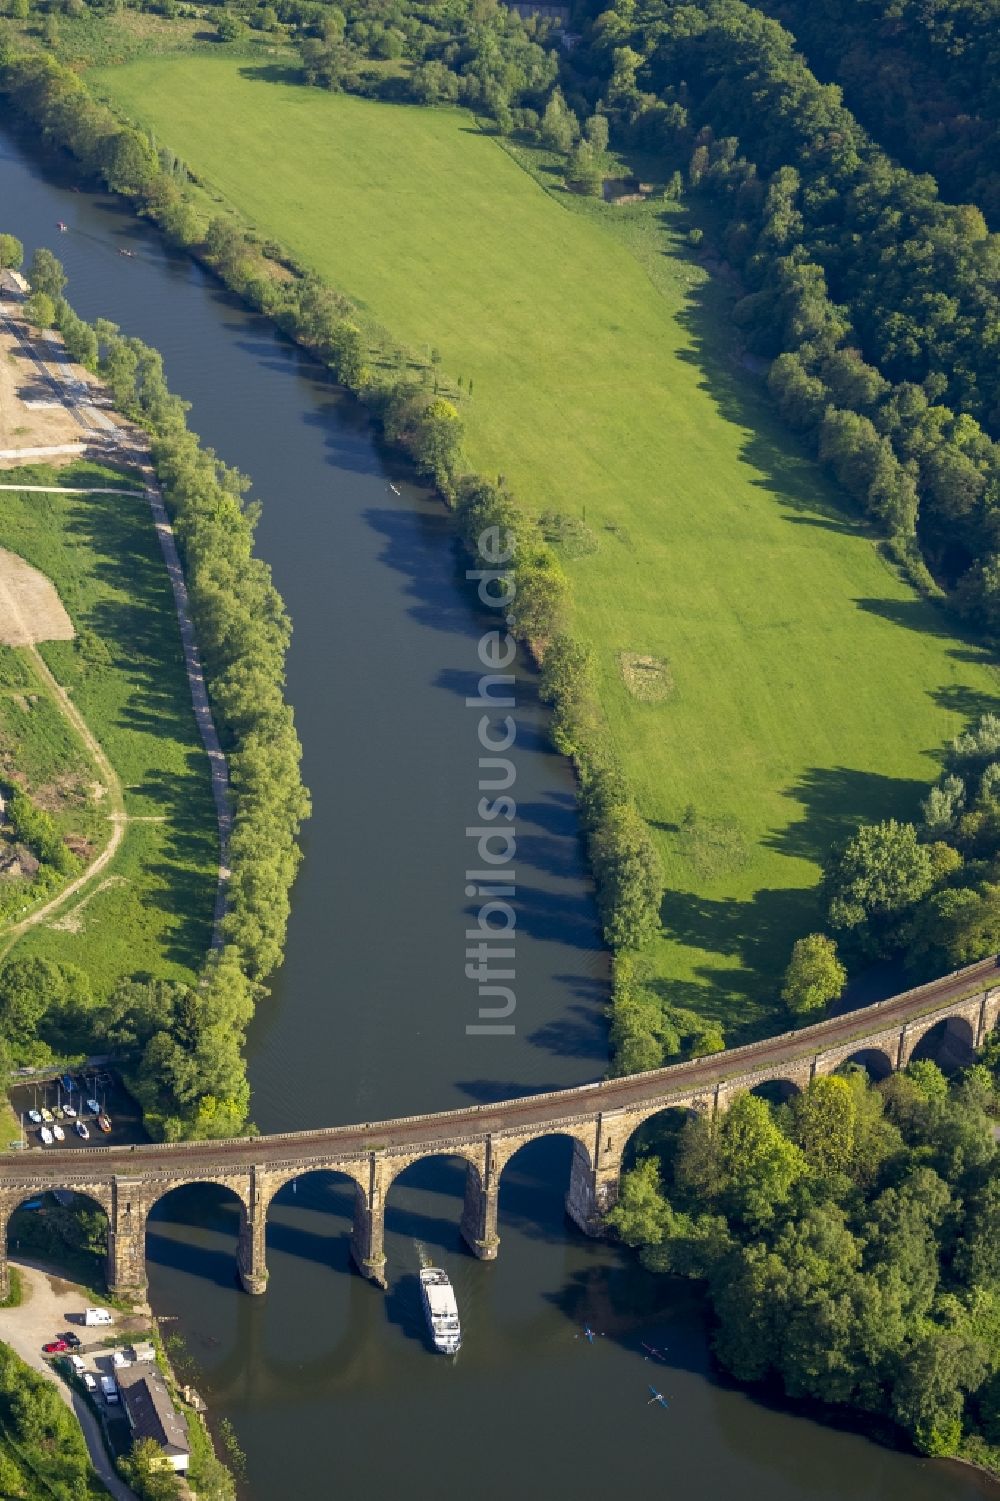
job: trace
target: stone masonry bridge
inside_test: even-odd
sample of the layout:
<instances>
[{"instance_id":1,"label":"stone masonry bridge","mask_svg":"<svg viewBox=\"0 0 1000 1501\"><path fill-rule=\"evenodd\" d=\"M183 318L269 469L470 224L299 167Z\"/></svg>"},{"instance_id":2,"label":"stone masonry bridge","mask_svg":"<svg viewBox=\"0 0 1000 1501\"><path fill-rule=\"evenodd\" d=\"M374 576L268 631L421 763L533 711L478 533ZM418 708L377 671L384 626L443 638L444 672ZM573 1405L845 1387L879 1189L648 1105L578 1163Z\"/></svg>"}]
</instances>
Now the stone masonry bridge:
<instances>
[{"instance_id":1,"label":"stone masonry bridge","mask_svg":"<svg viewBox=\"0 0 1000 1501\"><path fill-rule=\"evenodd\" d=\"M575 1144L565 1210L586 1234L600 1234L603 1216L616 1200L625 1147L636 1130L657 1113L672 1108L717 1114L735 1094L777 1081L799 1089L853 1059L876 1064L881 1075L905 1067L923 1037L938 1026L964 1049L980 1047L1000 1015L1000 960L994 957L872 1006L738 1048L653 1071L531 1097L382 1122L212 1142L32 1151L0 1155L0 1297L8 1291L7 1226L11 1213L26 1199L56 1188L86 1193L108 1215L107 1285L121 1294L145 1285L145 1240L148 1215L161 1196L186 1183L216 1183L234 1192L242 1206L237 1268L247 1292L263 1293L267 1280L265 1248L268 1205L280 1187L308 1172L327 1169L348 1177L356 1188L352 1252L360 1271L385 1286L384 1219L387 1194L395 1178L413 1163L431 1156L456 1156L467 1162L462 1234L474 1253L485 1260L496 1256L499 1181L506 1163L525 1145L548 1135L568 1135Z\"/></svg>"}]
</instances>

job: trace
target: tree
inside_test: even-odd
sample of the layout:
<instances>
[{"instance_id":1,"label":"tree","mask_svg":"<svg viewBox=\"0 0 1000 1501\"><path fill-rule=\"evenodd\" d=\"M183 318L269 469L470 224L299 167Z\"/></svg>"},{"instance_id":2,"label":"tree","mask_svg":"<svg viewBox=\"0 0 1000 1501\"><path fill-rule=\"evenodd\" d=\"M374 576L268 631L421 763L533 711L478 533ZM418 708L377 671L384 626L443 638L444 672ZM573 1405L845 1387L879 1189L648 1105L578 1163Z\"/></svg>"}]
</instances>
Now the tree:
<instances>
[{"instance_id":1,"label":"tree","mask_svg":"<svg viewBox=\"0 0 1000 1501\"><path fill-rule=\"evenodd\" d=\"M848 1172L852 1166L856 1142L857 1102L848 1080L836 1074L815 1078L803 1093L796 1097L792 1104L792 1127L794 1137L811 1164L821 1173Z\"/></svg>"},{"instance_id":2,"label":"tree","mask_svg":"<svg viewBox=\"0 0 1000 1501\"><path fill-rule=\"evenodd\" d=\"M996 951L1000 945L1000 886L985 882L977 887L948 888L931 894L919 907L908 930L909 943L915 955L930 954L953 968L974 962Z\"/></svg>"},{"instance_id":3,"label":"tree","mask_svg":"<svg viewBox=\"0 0 1000 1501\"><path fill-rule=\"evenodd\" d=\"M800 1149L781 1132L767 1102L749 1093L738 1095L725 1113L717 1130L717 1151L721 1206L727 1215L753 1226L767 1224L787 1200L793 1186L806 1172L806 1161Z\"/></svg>"},{"instance_id":4,"label":"tree","mask_svg":"<svg viewBox=\"0 0 1000 1501\"><path fill-rule=\"evenodd\" d=\"M602 174L597 164L594 149L587 141L580 140L571 150L567 164L565 175L566 185L572 190L585 195L596 196L601 192Z\"/></svg>"},{"instance_id":5,"label":"tree","mask_svg":"<svg viewBox=\"0 0 1000 1501\"><path fill-rule=\"evenodd\" d=\"M907 1352L893 1390L892 1403L894 1417L910 1434L917 1449L927 1455L940 1457L955 1454L960 1443L962 1427L963 1391L973 1390L981 1384L987 1373L984 1345L960 1332L935 1328L918 1338Z\"/></svg>"},{"instance_id":6,"label":"tree","mask_svg":"<svg viewBox=\"0 0 1000 1501\"><path fill-rule=\"evenodd\" d=\"M145 1501L178 1501L182 1493L180 1477L165 1462L164 1450L152 1439L139 1439L133 1446L129 1454L119 1461L119 1467L124 1475Z\"/></svg>"},{"instance_id":7,"label":"tree","mask_svg":"<svg viewBox=\"0 0 1000 1501\"><path fill-rule=\"evenodd\" d=\"M600 155L607 151L609 140L609 122L607 116L601 113L596 113L587 119L584 128L586 138L596 154Z\"/></svg>"},{"instance_id":8,"label":"tree","mask_svg":"<svg viewBox=\"0 0 1000 1501\"><path fill-rule=\"evenodd\" d=\"M646 824L635 809L627 805L610 810L591 838L591 857L597 876L599 909L606 941L614 949L639 947L660 930L659 908L662 895L662 874L658 857Z\"/></svg>"},{"instance_id":9,"label":"tree","mask_svg":"<svg viewBox=\"0 0 1000 1501\"><path fill-rule=\"evenodd\" d=\"M222 43L234 42L241 39L246 33L246 27L241 18L229 12L224 12L217 23L216 36L217 40Z\"/></svg>"},{"instance_id":10,"label":"tree","mask_svg":"<svg viewBox=\"0 0 1000 1501\"><path fill-rule=\"evenodd\" d=\"M931 859L927 848L918 843L915 826L890 819L879 824L862 826L854 837L833 854L825 875L831 926L854 934L864 946L878 952L892 947L894 921L923 897L931 887Z\"/></svg>"},{"instance_id":11,"label":"tree","mask_svg":"<svg viewBox=\"0 0 1000 1501\"><path fill-rule=\"evenodd\" d=\"M142 193L156 177L159 165L147 138L134 129L124 128L109 137L105 143L102 152L102 166L109 186L114 191L131 196Z\"/></svg>"},{"instance_id":12,"label":"tree","mask_svg":"<svg viewBox=\"0 0 1000 1501\"><path fill-rule=\"evenodd\" d=\"M35 250L28 267L27 278L34 293L44 293L55 303L59 302L68 279L60 262L50 250L41 247Z\"/></svg>"},{"instance_id":13,"label":"tree","mask_svg":"<svg viewBox=\"0 0 1000 1501\"><path fill-rule=\"evenodd\" d=\"M542 117L540 133L543 144L550 150L561 153L568 152L578 133L578 128L576 118L568 107L561 91L558 86L553 89Z\"/></svg>"},{"instance_id":14,"label":"tree","mask_svg":"<svg viewBox=\"0 0 1000 1501\"><path fill-rule=\"evenodd\" d=\"M462 420L454 404L442 397L437 397L426 406L419 419L414 437L413 448L414 456L422 467L436 476L447 477L455 464L462 438Z\"/></svg>"},{"instance_id":15,"label":"tree","mask_svg":"<svg viewBox=\"0 0 1000 1501\"><path fill-rule=\"evenodd\" d=\"M593 663L590 649L565 633L558 633L546 645L538 689L543 701L552 706L549 729L553 744L562 754L571 754L574 748L574 736L579 731L581 716L587 715L591 705Z\"/></svg>"},{"instance_id":16,"label":"tree","mask_svg":"<svg viewBox=\"0 0 1000 1501\"><path fill-rule=\"evenodd\" d=\"M49 330L55 323L56 310L52 298L42 291L31 295L27 300L24 306L25 315L28 321L39 331Z\"/></svg>"},{"instance_id":17,"label":"tree","mask_svg":"<svg viewBox=\"0 0 1000 1501\"><path fill-rule=\"evenodd\" d=\"M654 1157L647 1157L623 1176L619 1198L607 1217L607 1221L626 1245L641 1246L658 1244L662 1237L667 1216L667 1207L662 1194L659 1168Z\"/></svg>"},{"instance_id":18,"label":"tree","mask_svg":"<svg viewBox=\"0 0 1000 1501\"><path fill-rule=\"evenodd\" d=\"M840 995L847 978L847 971L838 959L835 943L823 934L811 934L795 943L790 962L786 970L781 995L785 1004L793 1013L801 1015L820 1009Z\"/></svg>"},{"instance_id":19,"label":"tree","mask_svg":"<svg viewBox=\"0 0 1000 1501\"><path fill-rule=\"evenodd\" d=\"M6 233L0 233L0 269L12 269L16 270L22 265L24 254L23 244L14 235Z\"/></svg>"},{"instance_id":20,"label":"tree","mask_svg":"<svg viewBox=\"0 0 1000 1501\"><path fill-rule=\"evenodd\" d=\"M12 1051L20 1062L48 1056L47 1041L72 1031L78 1009L86 1010L91 1001L89 983L85 974L75 966L62 964L38 956L9 958L0 969L0 1035L10 1043Z\"/></svg>"}]
</instances>

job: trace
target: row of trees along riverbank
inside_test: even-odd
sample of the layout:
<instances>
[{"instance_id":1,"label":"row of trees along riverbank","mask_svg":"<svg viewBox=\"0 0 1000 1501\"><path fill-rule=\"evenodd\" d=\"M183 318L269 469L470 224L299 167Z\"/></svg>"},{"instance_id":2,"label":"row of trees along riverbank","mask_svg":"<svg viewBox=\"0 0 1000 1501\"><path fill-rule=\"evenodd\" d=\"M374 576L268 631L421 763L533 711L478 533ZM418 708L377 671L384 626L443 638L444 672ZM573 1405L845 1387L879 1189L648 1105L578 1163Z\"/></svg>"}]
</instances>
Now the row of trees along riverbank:
<instances>
[{"instance_id":1,"label":"row of trees along riverbank","mask_svg":"<svg viewBox=\"0 0 1000 1501\"><path fill-rule=\"evenodd\" d=\"M250 482L203 447L186 422L187 404L168 391L159 353L102 318L89 326L64 298L65 276L56 258L46 251L35 256L38 272L32 300L46 297L71 357L99 374L111 392L115 408L148 431L152 458L180 548L213 714L229 767L233 814L222 946L208 955L197 985L151 978L124 981L106 1004L91 1011L75 1007L74 1024L88 1032L81 1045L115 1045L134 1060L130 1078L151 1130L169 1138L233 1135L246 1125L250 1097L241 1048L265 981L282 959L291 885L299 861L298 832L309 805L300 774L301 749L284 691L285 658L292 628L267 564L252 554L257 508L243 501ZM16 1049L23 1032L25 997L34 997L30 1030L60 1038L67 996L68 966L13 955L0 971L0 1014L7 1023L7 1041Z\"/></svg>"},{"instance_id":2,"label":"row of trees along riverbank","mask_svg":"<svg viewBox=\"0 0 1000 1501\"><path fill-rule=\"evenodd\" d=\"M462 471L460 408L428 383L426 370L414 375L343 296L300 268L276 244L265 244L233 218L203 219L186 187L187 174L168 151L157 154L147 137L91 98L78 76L49 57L8 54L0 67L0 90L22 117L35 121L48 139L69 149L84 169L128 197L170 237L212 267L227 285L318 357L371 411L386 433L457 511L462 539L473 557L484 528L499 524L513 541L513 632L543 664L543 692L553 705L556 746L572 757L579 776L584 823L605 938L617 954L637 950L658 925L662 882L656 851L627 786L593 690L588 656L571 634L565 576L537 526L500 485ZM101 367L117 401L155 432L154 453L186 552L209 520L184 472L194 464L222 497L224 509L237 506L233 478L211 458L215 479L196 457L197 449L184 435L176 401L167 398L147 352L135 370L127 353L134 341L111 342L106 328L98 333L110 353ZM659 1063L683 1034L708 1047L721 1046L721 1036L687 1012L677 1012L677 1027L660 1025L660 1041L648 1034L645 1049ZM236 674L225 672L223 684L237 683ZM211 661L212 643L204 641L206 661Z\"/></svg>"}]
</instances>

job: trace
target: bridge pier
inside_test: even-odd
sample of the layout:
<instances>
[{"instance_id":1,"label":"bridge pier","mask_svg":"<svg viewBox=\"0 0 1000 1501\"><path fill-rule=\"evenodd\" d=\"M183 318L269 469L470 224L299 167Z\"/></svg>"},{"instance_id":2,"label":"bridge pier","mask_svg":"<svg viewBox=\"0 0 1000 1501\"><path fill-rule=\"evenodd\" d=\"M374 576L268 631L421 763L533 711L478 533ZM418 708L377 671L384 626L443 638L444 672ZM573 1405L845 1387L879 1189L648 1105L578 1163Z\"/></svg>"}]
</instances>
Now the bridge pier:
<instances>
[{"instance_id":1,"label":"bridge pier","mask_svg":"<svg viewBox=\"0 0 1000 1501\"><path fill-rule=\"evenodd\" d=\"M487 1145L480 1168L469 1161L467 1167L464 1202L460 1231L468 1246L479 1259L491 1260L497 1257L499 1246L499 1237L497 1229L499 1182L499 1174L493 1161L491 1147Z\"/></svg>"},{"instance_id":2,"label":"bridge pier","mask_svg":"<svg viewBox=\"0 0 1000 1501\"><path fill-rule=\"evenodd\" d=\"M148 1210L141 1180L116 1177L112 1181L111 1208L109 1219L106 1276L109 1291L117 1295L144 1293L146 1286L145 1259L145 1239Z\"/></svg>"},{"instance_id":3,"label":"bridge pier","mask_svg":"<svg viewBox=\"0 0 1000 1501\"><path fill-rule=\"evenodd\" d=\"M605 1233L604 1217L618 1200L622 1157L628 1136L626 1132L612 1131L607 1117L598 1117L594 1159L580 1140L575 1141L569 1189L565 1201L566 1214L574 1224L588 1236L597 1237Z\"/></svg>"},{"instance_id":4,"label":"bridge pier","mask_svg":"<svg viewBox=\"0 0 1000 1501\"><path fill-rule=\"evenodd\" d=\"M252 1295L262 1295L267 1289L268 1273L266 1263L266 1222L267 1198L261 1194L258 1182L258 1168L251 1168L248 1204L242 1208L240 1231L237 1250L237 1269L244 1291Z\"/></svg>"},{"instance_id":5,"label":"bridge pier","mask_svg":"<svg viewBox=\"0 0 1000 1501\"><path fill-rule=\"evenodd\" d=\"M382 1288L386 1288L384 1238L385 1177L384 1159L372 1152L369 1159L369 1184L367 1192L357 1183L355 1189L355 1205L351 1249L352 1257L359 1271Z\"/></svg>"}]
</instances>

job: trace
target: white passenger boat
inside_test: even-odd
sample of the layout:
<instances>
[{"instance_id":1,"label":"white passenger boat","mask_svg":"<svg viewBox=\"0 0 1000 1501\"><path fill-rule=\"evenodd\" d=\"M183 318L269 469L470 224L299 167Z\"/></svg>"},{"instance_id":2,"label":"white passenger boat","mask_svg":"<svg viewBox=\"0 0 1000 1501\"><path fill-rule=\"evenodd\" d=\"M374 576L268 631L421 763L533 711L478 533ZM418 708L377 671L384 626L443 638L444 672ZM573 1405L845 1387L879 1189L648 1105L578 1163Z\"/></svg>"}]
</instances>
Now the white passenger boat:
<instances>
[{"instance_id":1,"label":"white passenger boat","mask_svg":"<svg viewBox=\"0 0 1000 1501\"><path fill-rule=\"evenodd\" d=\"M452 1286L446 1272L439 1268L425 1267L419 1273L424 1310L435 1348L441 1353L456 1354L461 1346L461 1332L457 1304Z\"/></svg>"}]
</instances>

